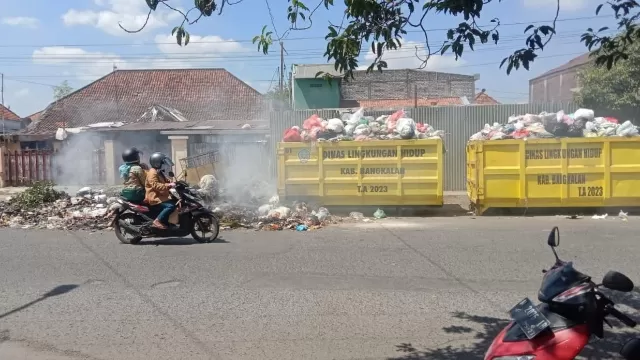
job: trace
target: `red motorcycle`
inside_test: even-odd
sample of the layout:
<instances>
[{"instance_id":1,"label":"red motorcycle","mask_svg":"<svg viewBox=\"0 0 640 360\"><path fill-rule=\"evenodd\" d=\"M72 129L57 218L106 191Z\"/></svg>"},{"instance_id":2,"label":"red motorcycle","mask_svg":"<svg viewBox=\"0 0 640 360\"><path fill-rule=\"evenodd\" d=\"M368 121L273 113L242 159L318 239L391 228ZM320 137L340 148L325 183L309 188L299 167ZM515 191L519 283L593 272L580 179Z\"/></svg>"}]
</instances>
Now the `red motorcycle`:
<instances>
[{"instance_id":1,"label":"red motorcycle","mask_svg":"<svg viewBox=\"0 0 640 360\"><path fill-rule=\"evenodd\" d=\"M606 317L613 316L628 327L636 327L635 321L615 308L614 303L598 290L602 287L615 291L628 292L634 291L634 284L628 277L621 273L613 271L607 272L600 285L592 282L591 277L576 270L571 262L561 261L555 249L560 244L560 235L558 227L554 227L548 236L548 244L551 248L556 259L555 264L548 270L543 270L544 276L538 295L541 304L536 306L527 297L510 310L511 321L496 337L485 355L485 360L573 360L589 342L591 334L603 339L604 334L604 323L612 327ZM619 353L627 360L640 360L640 338L629 341Z\"/></svg>"}]
</instances>

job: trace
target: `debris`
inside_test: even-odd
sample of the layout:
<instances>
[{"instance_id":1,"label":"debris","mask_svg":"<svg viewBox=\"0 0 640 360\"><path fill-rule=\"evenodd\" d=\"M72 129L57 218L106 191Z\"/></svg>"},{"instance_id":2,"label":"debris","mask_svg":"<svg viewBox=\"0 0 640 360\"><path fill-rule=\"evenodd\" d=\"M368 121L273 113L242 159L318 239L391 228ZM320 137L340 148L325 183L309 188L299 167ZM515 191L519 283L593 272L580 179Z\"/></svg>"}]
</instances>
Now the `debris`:
<instances>
[{"instance_id":1,"label":"debris","mask_svg":"<svg viewBox=\"0 0 640 360\"><path fill-rule=\"evenodd\" d=\"M608 216L608 214L601 215L597 215L597 214L592 216L592 219L606 219Z\"/></svg>"},{"instance_id":2,"label":"debris","mask_svg":"<svg viewBox=\"0 0 640 360\"><path fill-rule=\"evenodd\" d=\"M350 218L356 220L360 220L364 219L364 215L360 212L351 212L349 215Z\"/></svg>"},{"instance_id":3,"label":"debris","mask_svg":"<svg viewBox=\"0 0 640 360\"><path fill-rule=\"evenodd\" d=\"M301 224L301 225L296 226L296 231L307 231L308 229L309 228L305 225Z\"/></svg>"},{"instance_id":4,"label":"debris","mask_svg":"<svg viewBox=\"0 0 640 360\"><path fill-rule=\"evenodd\" d=\"M610 137L615 136L624 137L639 136L639 129L628 120L620 124L617 119L610 117L594 117L594 111L589 109L578 109L574 114L565 114L563 110L556 113L543 112L538 115L528 114L510 117L504 125L496 122L492 125L486 124L483 130L471 136L469 140L491 140L564 137Z\"/></svg>"},{"instance_id":5,"label":"debris","mask_svg":"<svg viewBox=\"0 0 640 360\"><path fill-rule=\"evenodd\" d=\"M623 221L628 221L628 213L625 212L621 210L618 215L619 218Z\"/></svg>"},{"instance_id":6,"label":"debris","mask_svg":"<svg viewBox=\"0 0 640 360\"><path fill-rule=\"evenodd\" d=\"M386 218L386 214L382 209L378 208L373 214L374 218L379 219Z\"/></svg>"},{"instance_id":7,"label":"debris","mask_svg":"<svg viewBox=\"0 0 640 360\"><path fill-rule=\"evenodd\" d=\"M283 137L283 142L348 141L390 140L399 139L441 139L445 136L442 130L436 130L428 124L418 124L412 119L408 117L404 110L400 110L388 116L381 116L376 119L370 116L364 116L364 109L361 108L353 114L347 113L343 114L341 119L334 118L327 121L322 119L316 114L304 121L302 128L295 126L285 130Z\"/></svg>"}]
</instances>

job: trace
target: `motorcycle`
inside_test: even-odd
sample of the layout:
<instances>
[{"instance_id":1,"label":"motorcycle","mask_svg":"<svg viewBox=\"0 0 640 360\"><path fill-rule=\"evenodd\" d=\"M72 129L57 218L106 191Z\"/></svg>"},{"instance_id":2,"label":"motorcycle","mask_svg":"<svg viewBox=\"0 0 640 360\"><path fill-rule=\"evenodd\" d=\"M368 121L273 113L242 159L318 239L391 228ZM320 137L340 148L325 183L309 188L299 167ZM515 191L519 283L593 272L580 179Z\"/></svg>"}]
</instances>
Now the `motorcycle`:
<instances>
[{"instance_id":1,"label":"motorcycle","mask_svg":"<svg viewBox=\"0 0 640 360\"><path fill-rule=\"evenodd\" d=\"M165 229L160 229L152 226L153 222L159 211L155 211L147 206L130 202L123 198L117 200L118 205L114 211L115 215L111 223L114 228L116 236L123 244L137 244L144 238L184 237L190 234L198 243L206 243L215 241L219 233L219 221L215 214L200 203L200 195L184 181L175 181L176 186L169 191L176 204L176 209L169 218L170 226ZM169 176L175 177L170 171ZM209 231L212 235L206 236Z\"/></svg>"},{"instance_id":2,"label":"motorcycle","mask_svg":"<svg viewBox=\"0 0 640 360\"><path fill-rule=\"evenodd\" d=\"M634 290L634 283L624 274L610 270L604 277L601 284L595 284L588 275L582 273L575 269L572 262L565 262L559 258L556 249L561 241L558 227L554 227L549 234L547 243L551 248L555 257L555 264L548 270L543 270L544 276L538 293L539 305L535 306L530 299L526 298L517 304L510 312L511 322L499 333L490 346L485 356L484 360L570 360L575 358L588 343L592 335L602 339L604 335L604 323L612 327L606 317L614 317L627 326L636 327L635 321L615 308L614 302L606 297L599 289L603 287L614 291L629 292ZM640 337L626 343L619 353L627 360L640 360Z\"/></svg>"}]
</instances>

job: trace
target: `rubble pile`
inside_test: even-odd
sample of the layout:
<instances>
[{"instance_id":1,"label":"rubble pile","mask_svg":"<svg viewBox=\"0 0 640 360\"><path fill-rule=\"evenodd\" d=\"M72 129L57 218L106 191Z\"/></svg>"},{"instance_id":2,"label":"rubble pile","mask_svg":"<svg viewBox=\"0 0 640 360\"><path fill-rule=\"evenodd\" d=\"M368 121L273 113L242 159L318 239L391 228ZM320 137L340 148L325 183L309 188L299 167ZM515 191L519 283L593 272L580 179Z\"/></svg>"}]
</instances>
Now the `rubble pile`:
<instances>
[{"instance_id":1,"label":"rubble pile","mask_svg":"<svg viewBox=\"0 0 640 360\"><path fill-rule=\"evenodd\" d=\"M469 140L490 140L513 139L542 138L573 137L627 137L639 135L639 130L629 119L621 124L617 119L610 117L595 117L594 110L584 109L578 109L574 114L567 114L563 111L552 113L543 112L538 115L530 114L510 117L506 124L495 123L492 125L486 124L484 129L471 136Z\"/></svg>"},{"instance_id":2,"label":"rubble pile","mask_svg":"<svg viewBox=\"0 0 640 360\"><path fill-rule=\"evenodd\" d=\"M347 113L343 114L341 119L334 119L324 120L316 114L304 121L302 128L295 126L286 130L283 137L283 142L344 141L392 140L401 139L442 139L445 133L441 130L436 130L428 124L416 123L412 118L407 118L404 110L400 110L390 115L386 115L375 118L371 116L364 116L364 109L361 108L353 114Z\"/></svg>"},{"instance_id":3,"label":"rubble pile","mask_svg":"<svg viewBox=\"0 0 640 360\"><path fill-rule=\"evenodd\" d=\"M71 196L66 193L53 190L53 184L47 183L38 183L23 192L5 202L0 202L0 227L20 228L25 229L33 228L44 229L89 230L101 230L109 228L109 221L105 218L110 204L115 203L116 198L108 196L104 190L94 191L87 187L79 190L76 196Z\"/></svg>"},{"instance_id":4,"label":"rubble pile","mask_svg":"<svg viewBox=\"0 0 640 360\"><path fill-rule=\"evenodd\" d=\"M321 207L316 210L311 210L306 203L300 202L295 203L290 207L282 205L277 195L270 198L268 202L260 206L256 205L238 205L237 203L225 202L220 203L212 210L220 219L220 223L221 229L228 229L243 228L259 230L268 230L272 231L283 230L295 230L300 231L315 230L327 225L341 222L342 218L336 216L332 216L326 208Z\"/></svg>"}]
</instances>

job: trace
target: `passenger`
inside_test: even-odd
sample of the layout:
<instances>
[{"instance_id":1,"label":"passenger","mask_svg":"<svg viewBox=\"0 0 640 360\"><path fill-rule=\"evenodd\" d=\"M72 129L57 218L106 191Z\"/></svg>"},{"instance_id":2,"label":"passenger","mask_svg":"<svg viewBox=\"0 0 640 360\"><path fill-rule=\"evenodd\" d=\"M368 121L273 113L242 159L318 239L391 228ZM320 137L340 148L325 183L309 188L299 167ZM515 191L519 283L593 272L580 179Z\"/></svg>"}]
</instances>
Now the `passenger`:
<instances>
[{"instance_id":1,"label":"passenger","mask_svg":"<svg viewBox=\"0 0 640 360\"><path fill-rule=\"evenodd\" d=\"M122 158L125 163L120 166L119 170L120 176L124 182L124 187L122 190L120 195L128 201L136 204L140 204L144 201L146 192L145 191L146 171L150 168L145 164L141 163L140 158L143 153L134 147L124 151L122 154Z\"/></svg>"},{"instance_id":2,"label":"passenger","mask_svg":"<svg viewBox=\"0 0 640 360\"><path fill-rule=\"evenodd\" d=\"M172 160L162 153L156 152L151 155L149 163L151 167L147 173L145 185L146 193L146 202L154 209L160 210L152 226L161 229L166 229L169 224L169 217L176 208L176 203L171 197L170 192L170 188L175 187L175 183L171 183L164 173L163 166L173 166Z\"/></svg>"}]
</instances>

